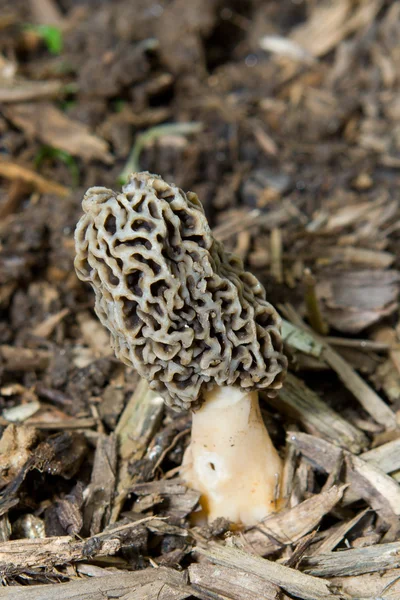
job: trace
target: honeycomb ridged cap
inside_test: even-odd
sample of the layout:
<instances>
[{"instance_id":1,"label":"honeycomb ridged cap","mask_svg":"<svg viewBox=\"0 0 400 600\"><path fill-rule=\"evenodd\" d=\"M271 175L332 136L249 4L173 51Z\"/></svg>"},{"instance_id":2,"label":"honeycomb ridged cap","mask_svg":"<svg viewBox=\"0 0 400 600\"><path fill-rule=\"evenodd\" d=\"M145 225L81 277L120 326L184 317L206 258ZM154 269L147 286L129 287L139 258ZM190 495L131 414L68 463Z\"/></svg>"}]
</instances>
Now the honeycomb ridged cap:
<instances>
[{"instance_id":1,"label":"honeycomb ridged cap","mask_svg":"<svg viewBox=\"0 0 400 600\"><path fill-rule=\"evenodd\" d=\"M75 234L76 251L75 268L80 279L91 283L96 297L95 310L101 322L110 331L115 353L125 364L133 365L140 375L149 381L151 388L159 392L168 404L177 408L195 408L201 404L203 390L218 386L238 386L248 391L259 389L271 394L281 387L287 364L286 358L283 354L279 314L265 298L265 290L254 276L244 270L241 259L224 251L222 245L214 239L200 202L194 193L185 193L174 185L169 185L158 176L143 172L132 174L120 194L102 187L92 187L86 193L82 204L84 213L77 226Z\"/></svg>"}]
</instances>

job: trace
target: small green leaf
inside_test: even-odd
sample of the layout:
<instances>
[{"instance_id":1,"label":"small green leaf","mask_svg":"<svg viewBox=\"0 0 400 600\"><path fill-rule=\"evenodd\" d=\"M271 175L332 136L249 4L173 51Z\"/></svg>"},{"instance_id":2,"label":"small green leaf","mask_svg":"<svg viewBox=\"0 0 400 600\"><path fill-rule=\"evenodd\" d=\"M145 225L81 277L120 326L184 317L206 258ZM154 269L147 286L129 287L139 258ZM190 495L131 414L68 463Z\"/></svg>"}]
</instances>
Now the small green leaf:
<instances>
[{"instance_id":1,"label":"small green leaf","mask_svg":"<svg viewBox=\"0 0 400 600\"><path fill-rule=\"evenodd\" d=\"M26 29L34 32L43 39L50 53L56 55L60 54L62 50L63 46L63 39L61 30L57 27L49 25L33 25L29 24L25 26L25 30Z\"/></svg>"},{"instance_id":2,"label":"small green leaf","mask_svg":"<svg viewBox=\"0 0 400 600\"><path fill-rule=\"evenodd\" d=\"M123 109L126 104L126 101L122 99L115 99L113 103L113 107L115 112L118 113L120 113Z\"/></svg>"},{"instance_id":3,"label":"small green leaf","mask_svg":"<svg viewBox=\"0 0 400 600\"><path fill-rule=\"evenodd\" d=\"M77 103L76 100L66 100L59 103L60 108L65 112L66 112L76 106Z\"/></svg>"},{"instance_id":4,"label":"small green leaf","mask_svg":"<svg viewBox=\"0 0 400 600\"><path fill-rule=\"evenodd\" d=\"M315 340L307 331L301 329L282 318L282 337L287 344L293 348L304 353L319 358L323 349L323 345Z\"/></svg>"},{"instance_id":5,"label":"small green leaf","mask_svg":"<svg viewBox=\"0 0 400 600\"><path fill-rule=\"evenodd\" d=\"M38 170L43 161L47 159L58 160L64 163L68 168L70 172L73 183L75 187L79 185L79 178L80 174L78 165L75 159L68 152L55 148L51 146L43 145L37 154L34 161L35 167Z\"/></svg>"}]
</instances>

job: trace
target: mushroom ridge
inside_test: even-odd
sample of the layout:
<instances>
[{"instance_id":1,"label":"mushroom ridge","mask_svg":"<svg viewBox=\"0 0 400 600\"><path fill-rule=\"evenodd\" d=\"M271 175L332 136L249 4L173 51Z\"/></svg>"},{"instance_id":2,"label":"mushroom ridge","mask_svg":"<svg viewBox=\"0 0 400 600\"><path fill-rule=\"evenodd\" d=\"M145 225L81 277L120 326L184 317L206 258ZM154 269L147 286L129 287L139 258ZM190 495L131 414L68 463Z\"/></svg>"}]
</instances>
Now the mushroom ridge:
<instances>
[{"instance_id":1,"label":"mushroom ridge","mask_svg":"<svg viewBox=\"0 0 400 600\"><path fill-rule=\"evenodd\" d=\"M121 194L102 187L92 187L86 192L82 205L85 213L78 223L75 234L76 250L75 268L80 279L91 283L96 297L95 310L102 324L109 329L116 356L126 364L134 366L140 375L149 381L150 387L160 393L168 404L176 408L195 409L201 405L203 392L217 386L240 386L244 391L263 390L272 395L281 387L287 363L282 351L279 315L265 297L265 290L254 276L245 270L239 258L225 251L220 243L214 239L197 194L184 192L174 185L167 184L158 176L145 172L131 175Z\"/></svg>"}]
</instances>

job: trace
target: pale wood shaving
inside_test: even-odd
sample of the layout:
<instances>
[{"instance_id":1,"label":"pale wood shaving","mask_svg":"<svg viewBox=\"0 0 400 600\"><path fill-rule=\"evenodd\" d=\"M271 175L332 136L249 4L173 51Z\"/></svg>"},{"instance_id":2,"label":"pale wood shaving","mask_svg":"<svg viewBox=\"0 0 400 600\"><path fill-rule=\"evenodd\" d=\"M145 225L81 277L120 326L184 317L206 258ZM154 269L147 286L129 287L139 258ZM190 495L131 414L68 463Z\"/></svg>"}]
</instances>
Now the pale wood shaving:
<instances>
[{"instance_id":1,"label":"pale wood shaving","mask_svg":"<svg viewBox=\"0 0 400 600\"><path fill-rule=\"evenodd\" d=\"M236 548L213 544L209 544L206 548L200 547L196 547L195 552L215 564L220 565L259 577L267 583L277 585L285 591L303 600L327 600L331 598L345 598L340 592L335 592L328 582L321 578L316 578L308 576L297 570L286 567L276 562L272 562L266 559L251 555Z\"/></svg>"}]
</instances>

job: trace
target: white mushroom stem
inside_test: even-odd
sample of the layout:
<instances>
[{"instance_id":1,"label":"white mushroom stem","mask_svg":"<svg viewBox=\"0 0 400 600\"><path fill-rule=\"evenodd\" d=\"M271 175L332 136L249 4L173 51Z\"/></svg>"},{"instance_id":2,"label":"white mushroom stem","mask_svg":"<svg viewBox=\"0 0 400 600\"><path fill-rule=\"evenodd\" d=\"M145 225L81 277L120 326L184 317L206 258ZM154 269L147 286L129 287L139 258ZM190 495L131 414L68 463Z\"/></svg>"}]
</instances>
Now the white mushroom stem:
<instances>
[{"instance_id":1,"label":"white mushroom stem","mask_svg":"<svg viewBox=\"0 0 400 600\"><path fill-rule=\"evenodd\" d=\"M248 525L255 524L276 510L279 499L279 488L282 470L281 461L274 447L264 424L259 406L257 392L245 392L239 388L226 386L221 388L215 388L205 395L205 400L201 408L193 414L191 443L185 454L182 471L182 476L189 486L201 492L201 505L210 523L218 517L224 517L233 522Z\"/></svg>"}]
</instances>

